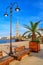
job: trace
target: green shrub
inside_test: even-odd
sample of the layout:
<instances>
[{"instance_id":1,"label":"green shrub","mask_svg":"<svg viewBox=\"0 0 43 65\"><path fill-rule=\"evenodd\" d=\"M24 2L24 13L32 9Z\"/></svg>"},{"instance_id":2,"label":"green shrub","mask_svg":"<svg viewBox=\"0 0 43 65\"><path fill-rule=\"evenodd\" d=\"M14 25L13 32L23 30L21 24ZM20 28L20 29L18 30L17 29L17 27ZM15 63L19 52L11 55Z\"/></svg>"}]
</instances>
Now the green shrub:
<instances>
[{"instance_id":1,"label":"green shrub","mask_svg":"<svg viewBox=\"0 0 43 65\"><path fill-rule=\"evenodd\" d=\"M36 38L30 42L35 42L40 43L40 40L37 38Z\"/></svg>"}]
</instances>

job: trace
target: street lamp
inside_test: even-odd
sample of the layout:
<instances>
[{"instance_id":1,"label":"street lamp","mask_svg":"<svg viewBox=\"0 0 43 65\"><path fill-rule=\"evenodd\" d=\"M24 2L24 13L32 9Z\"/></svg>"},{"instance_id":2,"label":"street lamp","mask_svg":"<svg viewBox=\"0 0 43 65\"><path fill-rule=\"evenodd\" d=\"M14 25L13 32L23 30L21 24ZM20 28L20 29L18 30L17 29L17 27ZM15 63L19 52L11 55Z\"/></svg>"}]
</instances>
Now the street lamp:
<instances>
[{"instance_id":1,"label":"street lamp","mask_svg":"<svg viewBox=\"0 0 43 65\"><path fill-rule=\"evenodd\" d=\"M4 15L4 16L8 16L7 9L10 8L10 51L9 55L12 55L13 54L12 49L12 18L13 6L16 5L15 11L18 11L16 12L20 11L20 7L19 9L18 4L19 3L15 2L12 4L11 2L10 7L9 5L6 9L6 11Z\"/></svg>"}]
</instances>

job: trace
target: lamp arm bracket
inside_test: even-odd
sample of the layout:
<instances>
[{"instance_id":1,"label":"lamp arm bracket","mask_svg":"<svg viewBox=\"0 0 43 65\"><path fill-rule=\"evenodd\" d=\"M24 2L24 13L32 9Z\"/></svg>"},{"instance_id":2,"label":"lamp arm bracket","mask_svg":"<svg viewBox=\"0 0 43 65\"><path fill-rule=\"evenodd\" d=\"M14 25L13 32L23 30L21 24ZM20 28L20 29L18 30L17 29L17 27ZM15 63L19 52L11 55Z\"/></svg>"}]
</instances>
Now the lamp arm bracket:
<instances>
[{"instance_id":1,"label":"lamp arm bracket","mask_svg":"<svg viewBox=\"0 0 43 65\"><path fill-rule=\"evenodd\" d=\"M15 4L18 8L18 3L16 2L15 1L12 5L12 8Z\"/></svg>"},{"instance_id":2,"label":"lamp arm bracket","mask_svg":"<svg viewBox=\"0 0 43 65\"><path fill-rule=\"evenodd\" d=\"M6 9L6 12L9 7L10 9L10 7L9 5Z\"/></svg>"}]
</instances>

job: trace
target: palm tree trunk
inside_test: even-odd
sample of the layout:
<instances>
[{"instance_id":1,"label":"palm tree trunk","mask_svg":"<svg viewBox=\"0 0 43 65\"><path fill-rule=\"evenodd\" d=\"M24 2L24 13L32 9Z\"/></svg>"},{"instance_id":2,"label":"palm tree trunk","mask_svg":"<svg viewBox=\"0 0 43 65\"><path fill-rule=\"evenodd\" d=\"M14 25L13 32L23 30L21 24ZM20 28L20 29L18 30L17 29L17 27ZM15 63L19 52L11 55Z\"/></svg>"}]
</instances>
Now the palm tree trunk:
<instances>
[{"instance_id":1,"label":"palm tree trunk","mask_svg":"<svg viewBox=\"0 0 43 65\"><path fill-rule=\"evenodd\" d=\"M36 37L35 33L32 33L32 39L33 41Z\"/></svg>"}]
</instances>

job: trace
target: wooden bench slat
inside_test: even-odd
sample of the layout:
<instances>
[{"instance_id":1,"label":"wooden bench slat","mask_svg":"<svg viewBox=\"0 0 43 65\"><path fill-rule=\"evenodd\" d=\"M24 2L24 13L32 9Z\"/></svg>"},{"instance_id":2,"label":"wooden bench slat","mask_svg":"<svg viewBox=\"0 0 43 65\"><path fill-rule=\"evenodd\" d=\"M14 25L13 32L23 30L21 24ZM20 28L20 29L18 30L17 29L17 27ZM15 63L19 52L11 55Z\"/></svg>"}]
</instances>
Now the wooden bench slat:
<instances>
[{"instance_id":1,"label":"wooden bench slat","mask_svg":"<svg viewBox=\"0 0 43 65\"><path fill-rule=\"evenodd\" d=\"M8 56L6 56L0 59L0 65L9 65L10 62L14 60L14 57Z\"/></svg>"},{"instance_id":2,"label":"wooden bench slat","mask_svg":"<svg viewBox=\"0 0 43 65\"><path fill-rule=\"evenodd\" d=\"M15 50L15 54L13 55L17 60L21 60L22 57L28 54L30 54L30 52L28 48L25 48L25 46L23 46L13 49Z\"/></svg>"}]
</instances>

